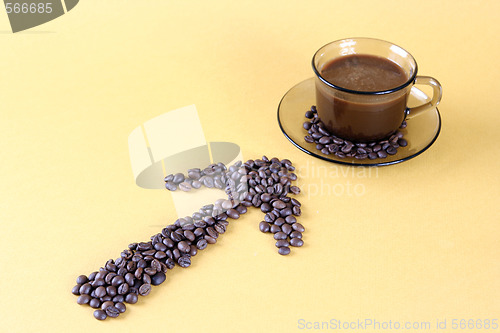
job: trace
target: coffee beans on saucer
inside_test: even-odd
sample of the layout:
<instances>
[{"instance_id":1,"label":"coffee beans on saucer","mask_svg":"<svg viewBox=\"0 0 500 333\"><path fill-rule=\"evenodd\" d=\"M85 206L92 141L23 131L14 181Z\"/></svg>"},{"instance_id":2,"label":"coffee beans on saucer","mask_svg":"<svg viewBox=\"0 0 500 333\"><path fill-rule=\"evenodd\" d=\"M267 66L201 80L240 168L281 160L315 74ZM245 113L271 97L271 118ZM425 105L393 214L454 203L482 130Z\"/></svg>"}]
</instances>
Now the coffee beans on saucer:
<instances>
[{"instance_id":1,"label":"coffee beans on saucer","mask_svg":"<svg viewBox=\"0 0 500 333\"><path fill-rule=\"evenodd\" d=\"M119 258L108 260L104 266L91 274L78 276L71 292L78 297L77 304L87 304L94 308L94 317L98 320L118 317L126 311L126 303L135 304L140 296L146 296L150 294L154 286L162 284L166 279L168 271L176 266L184 268L191 266L192 258L211 244L215 244L220 236L225 233L231 219L238 219L251 207L260 208L264 215L264 220L258 225L261 232L272 233L279 254L288 255L291 251L291 247L301 247L304 243L302 237L305 228L296 220L301 214L301 203L290 195L300 194L300 189L292 184L297 178L290 160L264 157L262 159L250 160L244 163L238 162L228 168L222 163L212 164L204 169L189 169L186 175L179 173L165 176L165 187L169 190L193 191L202 187L223 189L227 195L227 199L221 199L212 204L206 205L190 216L178 219L172 224L168 225L146 242L131 243L121 254Z\"/></svg>"},{"instance_id":2,"label":"coffee beans on saucer","mask_svg":"<svg viewBox=\"0 0 500 333\"><path fill-rule=\"evenodd\" d=\"M315 105L310 110L306 111L305 116L308 120L303 123L303 127L309 133L303 138L307 143L316 143L316 149L325 155L334 155L339 158L346 158L350 157L360 160L371 159L369 160L383 159L390 155L395 155L400 147L405 147L409 144L403 137L403 133L398 131L392 135L387 139L379 141L363 143L354 143L331 134L325 127L323 123L318 116ZM399 129L407 127L406 121L403 122Z\"/></svg>"}]
</instances>

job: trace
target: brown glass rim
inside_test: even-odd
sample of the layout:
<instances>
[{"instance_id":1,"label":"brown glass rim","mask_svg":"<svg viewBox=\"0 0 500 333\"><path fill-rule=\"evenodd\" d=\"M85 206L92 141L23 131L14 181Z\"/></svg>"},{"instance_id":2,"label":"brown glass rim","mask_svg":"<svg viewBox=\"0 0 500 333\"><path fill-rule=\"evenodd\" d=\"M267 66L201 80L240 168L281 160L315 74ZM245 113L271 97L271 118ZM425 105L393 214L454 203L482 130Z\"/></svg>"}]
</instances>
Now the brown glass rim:
<instances>
[{"instance_id":1,"label":"brown glass rim","mask_svg":"<svg viewBox=\"0 0 500 333\"><path fill-rule=\"evenodd\" d=\"M392 43L384 40L380 39L361 37L354 38L346 38L330 42L324 45L317 50L313 56L312 60L312 64L313 70L316 75L323 83L332 88L345 92L354 94L369 95L380 95L389 94L400 90L415 82L418 70L418 65L414 57L406 50L398 45ZM335 85L329 82L324 78L320 74L315 65L315 59L321 49L331 44L350 39L353 40L370 40L383 42L397 47L407 53L415 65L415 70L412 76L403 84L399 86L387 90L375 91L359 91L350 89Z\"/></svg>"}]
</instances>

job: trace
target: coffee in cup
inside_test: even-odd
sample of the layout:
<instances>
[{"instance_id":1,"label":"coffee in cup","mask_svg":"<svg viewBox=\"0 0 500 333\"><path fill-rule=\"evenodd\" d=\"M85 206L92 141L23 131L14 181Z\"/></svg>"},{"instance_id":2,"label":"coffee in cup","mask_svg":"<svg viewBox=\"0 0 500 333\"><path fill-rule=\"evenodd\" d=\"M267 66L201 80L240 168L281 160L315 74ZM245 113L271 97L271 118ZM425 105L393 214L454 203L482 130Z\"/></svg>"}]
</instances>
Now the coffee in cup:
<instances>
[{"instance_id":1,"label":"coffee in cup","mask_svg":"<svg viewBox=\"0 0 500 333\"><path fill-rule=\"evenodd\" d=\"M313 69L316 74L316 104L318 115L328 130L333 134L339 137L356 142L366 142L378 140L388 137L396 131L407 116L413 116L437 105L441 99L442 89L438 81L430 77L417 76L417 65L415 60L407 51L396 45L382 40L367 38L352 38L336 41L328 44L319 49L313 57ZM433 96L430 102L415 108L407 108L407 101L413 84L425 84L433 86Z\"/></svg>"}]
</instances>

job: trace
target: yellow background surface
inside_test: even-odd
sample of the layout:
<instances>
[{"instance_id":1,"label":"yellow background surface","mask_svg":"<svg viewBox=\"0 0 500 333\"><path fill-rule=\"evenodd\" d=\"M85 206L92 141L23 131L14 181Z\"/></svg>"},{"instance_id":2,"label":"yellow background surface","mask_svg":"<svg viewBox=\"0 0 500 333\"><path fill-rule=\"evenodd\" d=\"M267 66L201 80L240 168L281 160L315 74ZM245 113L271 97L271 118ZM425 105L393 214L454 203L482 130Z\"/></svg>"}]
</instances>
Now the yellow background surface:
<instances>
[{"instance_id":1,"label":"yellow background surface","mask_svg":"<svg viewBox=\"0 0 500 333\"><path fill-rule=\"evenodd\" d=\"M0 10L0 318L1 332L67 331L76 332L127 331L212 332L302 332L300 323L329 321L430 322L435 333L436 320L447 321L447 332L479 330L452 330L452 319L500 320L499 167L499 37L500 1L162 1L84 0L65 16L27 31L12 35L5 10ZM145 190L135 185L130 166L127 141L130 131L157 115L190 104L196 104L207 141L225 141L239 143L245 159L266 155L292 159L298 170L303 191L297 198L302 202L305 246L286 257L278 256L272 237L257 231L263 213L254 209L232 224L217 244L197 254L190 269L175 268L167 274L167 280L116 320L96 321L89 306L79 306L70 291L77 276L95 271L133 242L146 240L176 219L171 196L166 190ZM444 95L439 108L443 119L442 132L434 145L419 157L397 165L378 168L370 174L312 159L291 145L281 133L275 117L280 98L293 85L313 75L310 63L314 51L327 42L355 35L385 39L406 48L417 59L420 74L435 76L443 85ZM316 189L337 184L347 189L343 194L321 195ZM347 194L348 185L360 184L361 194ZM366 332L388 331L367 327Z\"/></svg>"}]
</instances>

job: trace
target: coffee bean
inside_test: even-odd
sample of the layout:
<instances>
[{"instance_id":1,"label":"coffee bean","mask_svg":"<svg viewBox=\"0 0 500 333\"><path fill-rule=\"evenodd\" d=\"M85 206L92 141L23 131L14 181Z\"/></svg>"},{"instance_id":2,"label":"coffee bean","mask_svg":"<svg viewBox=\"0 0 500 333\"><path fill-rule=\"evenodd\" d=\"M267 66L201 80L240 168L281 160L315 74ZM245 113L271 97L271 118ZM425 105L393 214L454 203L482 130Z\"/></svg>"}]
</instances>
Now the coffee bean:
<instances>
[{"instance_id":1,"label":"coffee bean","mask_svg":"<svg viewBox=\"0 0 500 333\"><path fill-rule=\"evenodd\" d=\"M272 196L271 195L267 193L263 193L260 197L260 199L263 200L261 201L266 203L269 202L272 198Z\"/></svg>"},{"instance_id":2,"label":"coffee bean","mask_svg":"<svg viewBox=\"0 0 500 333\"><path fill-rule=\"evenodd\" d=\"M293 223L297 222L297 220L295 216L290 215L285 218L285 222L289 224L293 224ZM297 207L299 207L298 205Z\"/></svg>"},{"instance_id":3,"label":"coffee bean","mask_svg":"<svg viewBox=\"0 0 500 333\"><path fill-rule=\"evenodd\" d=\"M272 210L271 204L270 206L268 203L262 203L262 205L260 207L262 212L266 213Z\"/></svg>"},{"instance_id":4,"label":"coffee bean","mask_svg":"<svg viewBox=\"0 0 500 333\"><path fill-rule=\"evenodd\" d=\"M223 202L222 200L221 207L225 210L229 210L227 209L233 208L233 202L232 204L231 200L224 200Z\"/></svg>"},{"instance_id":5,"label":"coffee bean","mask_svg":"<svg viewBox=\"0 0 500 333\"><path fill-rule=\"evenodd\" d=\"M281 217L280 217L276 219L274 223L274 225L279 226L277 227L282 227L283 224L285 224L285 219Z\"/></svg>"},{"instance_id":6,"label":"coffee bean","mask_svg":"<svg viewBox=\"0 0 500 333\"><path fill-rule=\"evenodd\" d=\"M261 223L260 221L259 227L260 231L264 233L266 233L270 231L270 227L269 223L268 223L264 221L262 221Z\"/></svg>"},{"instance_id":7,"label":"coffee bean","mask_svg":"<svg viewBox=\"0 0 500 333\"><path fill-rule=\"evenodd\" d=\"M86 294L90 294L90 293L92 289L92 285L91 287L90 283L86 283L82 285L79 290L79 294L81 295Z\"/></svg>"},{"instance_id":8,"label":"coffee bean","mask_svg":"<svg viewBox=\"0 0 500 333\"><path fill-rule=\"evenodd\" d=\"M124 303L122 302L116 302L118 303L114 303L116 304L114 305L116 309L119 309L117 310L121 313L124 313L126 311L126 307Z\"/></svg>"},{"instance_id":9,"label":"coffee bean","mask_svg":"<svg viewBox=\"0 0 500 333\"><path fill-rule=\"evenodd\" d=\"M152 242L140 242L139 244L138 242L137 249L139 251L146 251L152 249Z\"/></svg>"},{"instance_id":10,"label":"coffee bean","mask_svg":"<svg viewBox=\"0 0 500 333\"><path fill-rule=\"evenodd\" d=\"M78 276L76 280L76 284L81 285L82 285L88 282L88 280L87 276L83 275L79 275L81 276Z\"/></svg>"},{"instance_id":11,"label":"coffee bean","mask_svg":"<svg viewBox=\"0 0 500 333\"><path fill-rule=\"evenodd\" d=\"M255 207L260 207L262 203L262 202L258 196L257 195L253 197L252 201L252 205Z\"/></svg>"},{"instance_id":12,"label":"coffee bean","mask_svg":"<svg viewBox=\"0 0 500 333\"><path fill-rule=\"evenodd\" d=\"M201 175L201 170L199 168L195 168L193 169L189 169L187 173L188 177L194 180L196 180L200 179Z\"/></svg>"},{"instance_id":13,"label":"coffee bean","mask_svg":"<svg viewBox=\"0 0 500 333\"><path fill-rule=\"evenodd\" d=\"M118 294L123 295L127 294L129 291L130 286L126 283L122 283L117 289ZM144 276L145 277L149 275L144 275L143 278L144 280Z\"/></svg>"},{"instance_id":14,"label":"coffee bean","mask_svg":"<svg viewBox=\"0 0 500 333\"><path fill-rule=\"evenodd\" d=\"M173 180L172 181L177 184L178 184L184 181L185 180L185 176L181 173L178 173L173 176Z\"/></svg>"},{"instance_id":15,"label":"coffee bean","mask_svg":"<svg viewBox=\"0 0 500 333\"><path fill-rule=\"evenodd\" d=\"M107 317L107 315L105 311L101 310L95 310L93 314L96 319L99 320L105 320Z\"/></svg>"},{"instance_id":16,"label":"coffee bean","mask_svg":"<svg viewBox=\"0 0 500 333\"><path fill-rule=\"evenodd\" d=\"M135 278L137 279L141 279L142 277L144 268L140 267L138 267L134 273Z\"/></svg>"},{"instance_id":17,"label":"coffee bean","mask_svg":"<svg viewBox=\"0 0 500 333\"><path fill-rule=\"evenodd\" d=\"M117 287L125 282L125 281L124 277L118 275L116 276L112 279L111 284L116 287Z\"/></svg>"},{"instance_id":18,"label":"coffee bean","mask_svg":"<svg viewBox=\"0 0 500 333\"><path fill-rule=\"evenodd\" d=\"M98 301L102 302L111 301L112 299L112 297L108 295L105 296L98 299L100 300Z\"/></svg>"},{"instance_id":19,"label":"coffee bean","mask_svg":"<svg viewBox=\"0 0 500 333\"><path fill-rule=\"evenodd\" d=\"M304 243L302 239L300 238L291 238L290 242L290 246L291 245L295 247L299 247L303 246Z\"/></svg>"},{"instance_id":20,"label":"coffee bean","mask_svg":"<svg viewBox=\"0 0 500 333\"><path fill-rule=\"evenodd\" d=\"M271 225L270 230L270 232L274 234L281 231L281 228L279 226L275 225Z\"/></svg>"},{"instance_id":21,"label":"coffee bean","mask_svg":"<svg viewBox=\"0 0 500 333\"><path fill-rule=\"evenodd\" d=\"M191 261L189 257L185 256L181 256L178 260L178 263L180 267L186 268L190 266L191 265Z\"/></svg>"},{"instance_id":22,"label":"coffee bean","mask_svg":"<svg viewBox=\"0 0 500 333\"><path fill-rule=\"evenodd\" d=\"M288 235L292 232L292 228L290 224L284 223L281 227L282 232L286 234L287 235Z\"/></svg>"},{"instance_id":23,"label":"coffee bean","mask_svg":"<svg viewBox=\"0 0 500 333\"><path fill-rule=\"evenodd\" d=\"M298 216L302 215L301 214L301 208L298 206L293 206L292 211L293 215Z\"/></svg>"},{"instance_id":24,"label":"coffee bean","mask_svg":"<svg viewBox=\"0 0 500 333\"><path fill-rule=\"evenodd\" d=\"M200 228L196 228L193 233L196 236L194 237L199 237L205 234L205 232L203 228L199 227Z\"/></svg>"},{"instance_id":25,"label":"coffee bean","mask_svg":"<svg viewBox=\"0 0 500 333\"><path fill-rule=\"evenodd\" d=\"M273 202L272 205L274 208L281 209L286 208L287 205L282 201L281 200L277 200Z\"/></svg>"},{"instance_id":26,"label":"coffee bean","mask_svg":"<svg viewBox=\"0 0 500 333\"><path fill-rule=\"evenodd\" d=\"M127 294L125 298L125 302L130 304L134 304L136 303L138 299L137 295L133 293L128 293L130 294Z\"/></svg>"},{"instance_id":27,"label":"coffee bean","mask_svg":"<svg viewBox=\"0 0 500 333\"><path fill-rule=\"evenodd\" d=\"M197 189L201 188L202 184L200 181L196 180L195 180L191 183L191 187L195 189Z\"/></svg>"},{"instance_id":28,"label":"coffee bean","mask_svg":"<svg viewBox=\"0 0 500 333\"><path fill-rule=\"evenodd\" d=\"M119 316L120 312L115 306L109 306L111 307L107 307L105 311L107 316L113 318L115 318Z\"/></svg>"},{"instance_id":29,"label":"coffee bean","mask_svg":"<svg viewBox=\"0 0 500 333\"><path fill-rule=\"evenodd\" d=\"M267 213L266 213L264 217L264 221L270 223L274 222L276 218L276 216L271 212Z\"/></svg>"},{"instance_id":30,"label":"coffee bean","mask_svg":"<svg viewBox=\"0 0 500 333\"><path fill-rule=\"evenodd\" d=\"M142 253L143 257L150 256L154 255L156 252L156 250L152 249L151 250L143 251Z\"/></svg>"},{"instance_id":31,"label":"coffee bean","mask_svg":"<svg viewBox=\"0 0 500 333\"><path fill-rule=\"evenodd\" d=\"M387 154L394 155L397 153L397 149L391 146L386 149Z\"/></svg>"},{"instance_id":32,"label":"coffee bean","mask_svg":"<svg viewBox=\"0 0 500 333\"><path fill-rule=\"evenodd\" d=\"M165 256L167 256L165 252L161 251L157 251L154 256L155 259L161 260L165 258L167 257ZM195 238L193 234L193 236L193 241Z\"/></svg>"},{"instance_id":33,"label":"coffee bean","mask_svg":"<svg viewBox=\"0 0 500 333\"><path fill-rule=\"evenodd\" d=\"M86 304L88 304L90 301L92 297L86 294L82 294L84 295L80 295L77 300L77 303L81 305Z\"/></svg>"},{"instance_id":34,"label":"coffee bean","mask_svg":"<svg viewBox=\"0 0 500 333\"><path fill-rule=\"evenodd\" d=\"M239 212L237 210L230 208L232 209L230 209L226 212L229 217L233 219L238 219L240 216Z\"/></svg>"},{"instance_id":35,"label":"coffee bean","mask_svg":"<svg viewBox=\"0 0 500 333\"><path fill-rule=\"evenodd\" d=\"M124 267L120 268L117 272L117 275L119 275L123 277L127 272L127 269Z\"/></svg>"},{"instance_id":36,"label":"coffee bean","mask_svg":"<svg viewBox=\"0 0 500 333\"><path fill-rule=\"evenodd\" d=\"M300 188L296 186L291 186L290 188L290 192L296 195L300 193Z\"/></svg>"},{"instance_id":37,"label":"coffee bean","mask_svg":"<svg viewBox=\"0 0 500 333\"><path fill-rule=\"evenodd\" d=\"M383 150L381 150L377 152L378 157L381 158L385 158L387 157L387 153Z\"/></svg>"},{"instance_id":38,"label":"coffee bean","mask_svg":"<svg viewBox=\"0 0 500 333\"><path fill-rule=\"evenodd\" d=\"M97 298L104 297L106 295L106 291L105 287L101 286L100 286L96 289L95 294Z\"/></svg>"},{"instance_id":39,"label":"coffee bean","mask_svg":"<svg viewBox=\"0 0 500 333\"><path fill-rule=\"evenodd\" d=\"M151 289L151 285L148 283L143 283L139 289L139 294L142 296L146 296L150 293Z\"/></svg>"},{"instance_id":40,"label":"coffee bean","mask_svg":"<svg viewBox=\"0 0 500 333\"><path fill-rule=\"evenodd\" d=\"M289 236L291 237L289 238L300 238L301 240L302 236L302 233L298 231L292 231Z\"/></svg>"},{"instance_id":41,"label":"coffee bean","mask_svg":"<svg viewBox=\"0 0 500 333\"><path fill-rule=\"evenodd\" d=\"M305 229L302 224L301 224L297 222L298 223L295 223L291 225L293 229L294 230L302 233L306 230Z\"/></svg>"},{"instance_id":42,"label":"coffee bean","mask_svg":"<svg viewBox=\"0 0 500 333\"><path fill-rule=\"evenodd\" d=\"M115 303L124 302L125 298L125 296L123 295L116 295L116 296L112 298L112 301Z\"/></svg>"},{"instance_id":43,"label":"coffee bean","mask_svg":"<svg viewBox=\"0 0 500 333\"><path fill-rule=\"evenodd\" d=\"M175 246L175 242L173 240L169 238L164 238L166 239L162 239L164 240L162 241L165 246L167 246L167 248L171 248Z\"/></svg>"},{"instance_id":44,"label":"coffee bean","mask_svg":"<svg viewBox=\"0 0 500 333\"><path fill-rule=\"evenodd\" d=\"M165 184L165 188L170 191L176 191L177 189L177 185L172 181L167 181Z\"/></svg>"},{"instance_id":45,"label":"coffee bean","mask_svg":"<svg viewBox=\"0 0 500 333\"><path fill-rule=\"evenodd\" d=\"M155 285L159 285L165 281L166 277L166 276L163 272L159 272L157 273L151 277L151 284L157 286Z\"/></svg>"},{"instance_id":46,"label":"coffee bean","mask_svg":"<svg viewBox=\"0 0 500 333\"><path fill-rule=\"evenodd\" d=\"M81 287L82 286L78 284L73 287L71 292L75 295L80 295L80 291L79 291Z\"/></svg>"},{"instance_id":47,"label":"coffee bean","mask_svg":"<svg viewBox=\"0 0 500 333\"><path fill-rule=\"evenodd\" d=\"M89 302L90 307L95 308L93 309L98 308L99 308L101 304L101 301L97 298L92 298Z\"/></svg>"},{"instance_id":48,"label":"coffee bean","mask_svg":"<svg viewBox=\"0 0 500 333\"><path fill-rule=\"evenodd\" d=\"M293 214L292 209L288 208L283 208L285 209L280 210L280 212L279 212L281 217L285 217Z\"/></svg>"},{"instance_id":49,"label":"coffee bean","mask_svg":"<svg viewBox=\"0 0 500 333\"><path fill-rule=\"evenodd\" d=\"M288 235L281 231L278 232L274 234L274 239L277 240L283 240L287 239Z\"/></svg>"},{"instance_id":50,"label":"coffee bean","mask_svg":"<svg viewBox=\"0 0 500 333\"><path fill-rule=\"evenodd\" d=\"M102 301L101 308L103 310L107 310L105 309L111 306L114 306L114 302L110 301L104 301L103 303Z\"/></svg>"},{"instance_id":51,"label":"coffee bean","mask_svg":"<svg viewBox=\"0 0 500 333\"><path fill-rule=\"evenodd\" d=\"M189 243L185 241L182 241L178 243L178 249L183 252L186 253L190 251L190 245Z\"/></svg>"},{"instance_id":52,"label":"coffee bean","mask_svg":"<svg viewBox=\"0 0 500 333\"><path fill-rule=\"evenodd\" d=\"M114 264L113 260L111 260L106 263L105 268L110 272L115 272L117 270L117 266Z\"/></svg>"},{"instance_id":53,"label":"coffee bean","mask_svg":"<svg viewBox=\"0 0 500 333\"><path fill-rule=\"evenodd\" d=\"M368 158L368 154L364 153L363 154L357 153L354 157L357 159L361 160L364 159Z\"/></svg>"},{"instance_id":54,"label":"coffee bean","mask_svg":"<svg viewBox=\"0 0 500 333\"><path fill-rule=\"evenodd\" d=\"M349 153L354 146L352 143L348 143L342 147L341 151L344 153Z\"/></svg>"},{"instance_id":55,"label":"coffee bean","mask_svg":"<svg viewBox=\"0 0 500 333\"><path fill-rule=\"evenodd\" d=\"M288 247L289 245L288 241L286 240L278 240L277 242L276 240L275 246L279 248L284 247Z\"/></svg>"},{"instance_id":56,"label":"coffee bean","mask_svg":"<svg viewBox=\"0 0 500 333\"><path fill-rule=\"evenodd\" d=\"M318 142L321 144L325 145L330 143L331 142L331 138L327 136L323 136L319 138Z\"/></svg>"},{"instance_id":57,"label":"coffee bean","mask_svg":"<svg viewBox=\"0 0 500 333\"><path fill-rule=\"evenodd\" d=\"M220 223L218 223L214 225L214 228L217 233L221 234L225 233L226 229L226 227L222 224Z\"/></svg>"},{"instance_id":58,"label":"coffee bean","mask_svg":"<svg viewBox=\"0 0 500 333\"><path fill-rule=\"evenodd\" d=\"M191 245L189 255L194 256L197 254L198 250L196 246L195 245ZM165 272L166 272L166 268L165 270L162 271Z\"/></svg>"},{"instance_id":59,"label":"coffee bean","mask_svg":"<svg viewBox=\"0 0 500 333\"><path fill-rule=\"evenodd\" d=\"M214 178L214 187L219 189L223 189L224 188L224 184L222 182L220 178Z\"/></svg>"},{"instance_id":60,"label":"coffee bean","mask_svg":"<svg viewBox=\"0 0 500 333\"><path fill-rule=\"evenodd\" d=\"M398 143L401 147L406 147L408 144L406 140L401 138L397 141Z\"/></svg>"},{"instance_id":61,"label":"coffee bean","mask_svg":"<svg viewBox=\"0 0 500 333\"><path fill-rule=\"evenodd\" d=\"M179 249L175 249L172 251L173 257L173 259L176 260L181 256L181 253Z\"/></svg>"},{"instance_id":62,"label":"coffee bean","mask_svg":"<svg viewBox=\"0 0 500 333\"><path fill-rule=\"evenodd\" d=\"M111 285L108 285L106 288L106 294L112 297L116 296L117 294L117 288Z\"/></svg>"},{"instance_id":63,"label":"coffee bean","mask_svg":"<svg viewBox=\"0 0 500 333\"><path fill-rule=\"evenodd\" d=\"M247 211L247 207L243 205L239 204L241 205L236 206L236 208L235 208L240 215L245 214ZM234 218L230 216L230 217L234 219ZM228 213L227 213L228 215L230 214Z\"/></svg>"},{"instance_id":64,"label":"coffee bean","mask_svg":"<svg viewBox=\"0 0 500 333\"><path fill-rule=\"evenodd\" d=\"M206 230L207 235L211 237L216 239L217 237L218 239L218 234L213 227L207 227Z\"/></svg>"},{"instance_id":65,"label":"coffee bean","mask_svg":"<svg viewBox=\"0 0 500 333\"><path fill-rule=\"evenodd\" d=\"M313 112L309 110L310 111L306 111L305 116L306 118L311 119L314 117L314 113Z\"/></svg>"},{"instance_id":66,"label":"coffee bean","mask_svg":"<svg viewBox=\"0 0 500 333\"><path fill-rule=\"evenodd\" d=\"M203 185L208 188L213 188L215 186L214 181L212 178L204 176L200 180L202 179Z\"/></svg>"},{"instance_id":67,"label":"coffee bean","mask_svg":"<svg viewBox=\"0 0 500 333\"><path fill-rule=\"evenodd\" d=\"M310 135L306 135L304 138L305 141L309 143L314 143L314 138Z\"/></svg>"},{"instance_id":68,"label":"coffee bean","mask_svg":"<svg viewBox=\"0 0 500 333\"><path fill-rule=\"evenodd\" d=\"M206 248L208 244L208 241L206 239L202 238L203 239L198 240L196 244L196 247L200 250L202 250Z\"/></svg>"},{"instance_id":69,"label":"coffee bean","mask_svg":"<svg viewBox=\"0 0 500 333\"><path fill-rule=\"evenodd\" d=\"M274 194L278 195L282 194L284 189L282 184L280 183L278 183L274 185L272 191L273 189Z\"/></svg>"},{"instance_id":70,"label":"coffee bean","mask_svg":"<svg viewBox=\"0 0 500 333\"><path fill-rule=\"evenodd\" d=\"M278 253L281 255L288 255L290 252L290 248L288 247L281 247L278 249Z\"/></svg>"},{"instance_id":71,"label":"coffee bean","mask_svg":"<svg viewBox=\"0 0 500 333\"><path fill-rule=\"evenodd\" d=\"M181 242L179 241L183 240L184 236L179 234L180 233L174 232L172 232L170 236L173 242L176 243Z\"/></svg>"},{"instance_id":72,"label":"coffee bean","mask_svg":"<svg viewBox=\"0 0 500 333\"><path fill-rule=\"evenodd\" d=\"M340 158L344 158L347 156L342 152L338 151L334 154L338 157Z\"/></svg>"},{"instance_id":73,"label":"coffee bean","mask_svg":"<svg viewBox=\"0 0 500 333\"><path fill-rule=\"evenodd\" d=\"M317 132L313 132L311 135L313 139L318 140L323 136L321 133Z\"/></svg>"},{"instance_id":74,"label":"coffee bean","mask_svg":"<svg viewBox=\"0 0 500 333\"><path fill-rule=\"evenodd\" d=\"M96 278L92 283L92 287L97 288L97 287L105 285L105 282L103 278L97 278L97 275Z\"/></svg>"}]
</instances>

